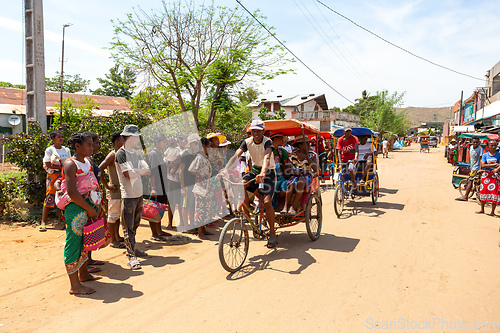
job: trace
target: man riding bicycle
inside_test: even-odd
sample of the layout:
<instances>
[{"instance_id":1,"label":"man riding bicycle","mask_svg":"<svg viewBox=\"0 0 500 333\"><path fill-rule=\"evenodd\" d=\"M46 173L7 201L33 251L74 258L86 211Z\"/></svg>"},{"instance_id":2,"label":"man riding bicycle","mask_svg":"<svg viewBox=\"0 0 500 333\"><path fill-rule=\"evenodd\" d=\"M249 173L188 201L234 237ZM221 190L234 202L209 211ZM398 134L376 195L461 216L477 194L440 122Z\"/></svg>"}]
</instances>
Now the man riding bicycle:
<instances>
[{"instance_id":1,"label":"man riding bicycle","mask_svg":"<svg viewBox=\"0 0 500 333\"><path fill-rule=\"evenodd\" d=\"M276 179L275 166L275 162L273 156L273 145L272 140L264 136L265 125L263 121L259 120L253 120L250 126L251 136L242 142L241 146L237 150L235 154L227 164L228 169L239 159L242 154L248 151L252 160L252 168L248 173L243 176L243 183L246 184L255 178L255 181L245 187L246 190L255 194L262 202L265 209L267 220L269 224L270 233L270 237L267 244L267 248L274 248L278 244L275 229L275 212L272 203ZM249 199L248 194L245 190L245 199L244 204L248 209L249 205ZM244 209L244 214L247 215Z\"/></svg>"},{"instance_id":2,"label":"man riding bicycle","mask_svg":"<svg viewBox=\"0 0 500 333\"><path fill-rule=\"evenodd\" d=\"M344 135L338 140L336 149L338 149L339 159L343 164L348 162L348 171L350 175L352 184L352 190L357 190L357 185L355 175L355 169L358 158L358 151L359 141L357 137L351 134L353 129L349 126L345 126L343 130Z\"/></svg>"}]
</instances>

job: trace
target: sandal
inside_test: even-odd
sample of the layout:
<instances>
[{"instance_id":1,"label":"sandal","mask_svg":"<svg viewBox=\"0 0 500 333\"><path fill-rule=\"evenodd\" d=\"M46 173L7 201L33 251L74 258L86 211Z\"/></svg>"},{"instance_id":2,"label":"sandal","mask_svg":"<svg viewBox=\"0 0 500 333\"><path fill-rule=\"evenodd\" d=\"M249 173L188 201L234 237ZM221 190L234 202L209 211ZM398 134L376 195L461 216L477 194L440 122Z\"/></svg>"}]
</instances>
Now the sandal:
<instances>
[{"instance_id":1,"label":"sandal","mask_svg":"<svg viewBox=\"0 0 500 333\"><path fill-rule=\"evenodd\" d=\"M153 236L152 235L151 240L156 241L166 241L166 239L162 236Z\"/></svg>"},{"instance_id":2,"label":"sandal","mask_svg":"<svg viewBox=\"0 0 500 333\"><path fill-rule=\"evenodd\" d=\"M110 246L110 247L115 248L122 249L126 248L125 244L121 243L117 241L117 242L112 243Z\"/></svg>"},{"instance_id":3,"label":"sandal","mask_svg":"<svg viewBox=\"0 0 500 333\"><path fill-rule=\"evenodd\" d=\"M277 245L278 244L277 237L271 237L268 239L267 248L272 249L270 248L275 248Z\"/></svg>"},{"instance_id":4,"label":"sandal","mask_svg":"<svg viewBox=\"0 0 500 333\"><path fill-rule=\"evenodd\" d=\"M136 258L132 258L127 264L128 267L133 270L137 270L142 268L140 263L139 262Z\"/></svg>"},{"instance_id":5,"label":"sandal","mask_svg":"<svg viewBox=\"0 0 500 333\"><path fill-rule=\"evenodd\" d=\"M158 236L167 237L171 237L172 235L171 233L165 232L164 231Z\"/></svg>"},{"instance_id":6,"label":"sandal","mask_svg":"<svg viewBox=\"0 0 500 333\"><path fill-rule=\"evenodd\" d=\"M291 209L288 213L289 216L296 216L297 214L297 212L293 209Z\"/></svg>"},{"instance_id":7,"label":"sandal","mask_svg":"<svg viewBox=\"0 0 500 333\"><path fill-rule=\"evenodd\" d=\"M96 273L101 271L102 270L98 267L89 266L88 268L88 272L91 273Z\"/></svg>"},{"instance_id":8,"label":"sandal","mask_svg":"<svg viewBox=\"0 0 500 333\"><path fill-rule=\"evenodd\" d=\"M97 260L92 260L94 259L90 260L89 259L88 265L104 265L105 263L105 262Z\"/></svg>"},{"instance_id":9,"label":"sandal","mask_svg":"<svg viewBox=\"0 0 500 333\"><path fill-rule=\"evenodd\" d=\"M40 226L39 229L40 232L46 232L47 230L46 226Z\"/></svg>"},{"instance_id":10,"label":"sandal","mask_svg":"<svg viewBox=\"0 0 500 333\"><path fill-rule=\"evenodd\" d=\"M288 215L289 211L288 213L288 210L282 209L284 210L281 210L280 214L284 215Z\"/></svg>"}]
</instances>

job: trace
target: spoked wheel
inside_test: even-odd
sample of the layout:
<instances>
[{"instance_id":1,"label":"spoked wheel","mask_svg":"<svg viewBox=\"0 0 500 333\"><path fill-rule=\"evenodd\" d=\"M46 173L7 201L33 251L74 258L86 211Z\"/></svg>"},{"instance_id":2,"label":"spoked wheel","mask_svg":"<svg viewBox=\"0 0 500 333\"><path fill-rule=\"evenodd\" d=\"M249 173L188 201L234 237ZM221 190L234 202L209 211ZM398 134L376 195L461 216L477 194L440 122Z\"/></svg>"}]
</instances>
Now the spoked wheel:
<instances>
[{"instance_id":1,"label":"spoked wheel","mask_svg":"<svg viewBox=\"0 0 500 333\"><path fill-rule=\"evenodd\" d=\"M459 182L458 189L460 193L461 197L463 197L466 191L467 185L467 181L468 180L464 179ZM474 192L472 189L469 193L468 198L472 198Z\"/></svg>"},{"instance_id":2,"label":"spoked wheel","mask_svg":"<svg viewBox=\"0 0 500 333\"><path fill-rule=\"evenodd\" d=\"M334 210L338 218L342 214L344 207L345 200L343 191L342 186L339 182L335 190L334 197Z\"/></svg>"},{"instance_id":3,"label":"spoked wheel","mask_svg":"<svg viewBox=\"0 0 500 333\"><path fill-rule=\"evenodd\" d=\"M242 218L234 218L226 223L220 235L218 249L220 262L224 269L229 272L236 272L241 268L247 256L249 247L249 238L248 231L244 223Z\"/></svg>"},{"instance_id":4,"label":"spoked wheel","mask_svg":"<svg viewBox=\"0 0 500 333\"><path fill-rule=\"evenodd\" d=\"M375 205L377 203L379 194L379 181L378 176L379 175L375 174L372 181L371 195L372 203Z\"/></svg>"},{"instance_id":5,"label":"spoked wheel","mask_svg":"<svg viewBox=\"0 0 500 333\"><path fill-rule=\"evenodd\" d=\"M306 207L305 221L307 233L311 240L316 241L320 236L322 225L322 205L319 193L314 195L310 195Z\"/></svg>"}]
</instances>

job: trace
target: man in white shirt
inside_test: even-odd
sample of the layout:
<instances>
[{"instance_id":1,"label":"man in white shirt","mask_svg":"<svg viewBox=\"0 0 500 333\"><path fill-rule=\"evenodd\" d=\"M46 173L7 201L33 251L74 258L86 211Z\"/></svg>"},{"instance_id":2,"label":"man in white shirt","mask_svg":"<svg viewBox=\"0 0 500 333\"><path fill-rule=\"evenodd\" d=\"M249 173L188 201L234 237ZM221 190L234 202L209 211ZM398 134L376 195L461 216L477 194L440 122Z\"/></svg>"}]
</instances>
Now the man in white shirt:
<instances>
[{"instance_id":1,"label":"man in white shirt","mask_svg":"<svg viewBox=\"0 0 500 333\"><path fill-rule=\"evenodd\" d=\"M389 144L388 140L385 137L382 142L383 157L388 158Z\"/></svg>"},{"instance_id":2,"label":"man in white shirt","mask_svg":"<svg viewBox=\"0 0 500 333\"><path fill-rule=\"evenodd\" d=\"M377 150L373 147L371 142L368 142L368 136L364 135L363 136L359 136L359 139L360 143L358 147L359 153L359 161L366 161L365 167L364 168L362 177L360 183L361 185L365 184L365 180L369 171L373 164L373 153L377 154Z\"/></svg>"},{"instance_id":3,"label":"man in white shirt","mask_svg":"<svg viewBox=\"0 0 500 333\"><path fill-rule=\"evenodd\" d=\"M115 160L117 172L120 181L121 201L122 199L121 212L121 220L123 228L125 243L129 260L128 266L132 269L140 269L141 265L135 256L144 256L147 254L135 248L135 240L136 232L141 220L143 201L143 188L141 176L150 174L149 165L145 162L140 153L134 150L140 142L140 134L137 125L126 125L121 135L125 138L125 144L115 153Z\"/></svg>"}]
</instances>

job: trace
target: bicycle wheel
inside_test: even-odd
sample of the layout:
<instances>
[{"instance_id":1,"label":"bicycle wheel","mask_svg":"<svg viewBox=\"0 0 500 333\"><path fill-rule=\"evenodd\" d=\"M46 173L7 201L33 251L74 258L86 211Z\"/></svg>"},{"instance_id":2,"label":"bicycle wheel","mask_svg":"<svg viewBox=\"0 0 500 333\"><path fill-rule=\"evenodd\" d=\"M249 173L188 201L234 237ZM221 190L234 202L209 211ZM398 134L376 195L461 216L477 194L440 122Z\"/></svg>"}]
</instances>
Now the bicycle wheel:
<instances>
[{"instance_id":1,"label":"bicycle wheel","mask_svg":"<svg viewBox=\"0 0 500 333\"><path fill-rule=\"evenodd\" d=\"M306 227L307 232L310 239L314 241L318 239L320 236L322 224L322 204L320 199L319 194L314 194L309 197L306 207L305 221Z\"/></svg>"},{"instance_id":2,"label":"bicycle wheel","mask_svg":"<svg viewBox=\"0 0 500 333\"><path fill-rule=\"evenodd\" d=\"M373 205L374 205L377 203L379 195L379 181L378 176L379 175L375 174L371 185L372 189L371 190L371 197Z\"/></svg>"},{"instance_id":3,"label":"bicycle wheel","mask_svg":"<svg viewBox=\"0 0 500 333\"><path fill-rule=\"evenodd\" d=\"M463 197L466 191L467 185L467 181L468 180L464 179L460 181L458 185L458 189L460 193L461 197ZM469 193L468 198L472 198L473 194L474 194L474 190L472 189Z\"/></svg>"},{"instance_id":4,"label":"bicycle wheel","mask_svg":"<svg viewBox=\"0 0 500 333\"><path fill-rule=\"evenodd\" d=\"M341 183L339 183L336 188L335 190L334 197L334 209L335 213L339 218L342 213L344 206L345 201L344 196L344 195Z\"/></svg>"},{"instance_id":5,"label":"bicycle wheel","mask_svg":"<svg viewBox=\"0 0 500 333\"><path fill-rule=\"evenodd\" d=\"M249 237L247 228L243 222L243 218L234 218L226 223L220 235L218 249L220 263L225 270L229 272L236 272L241 268L247 256L249 247Z\"/></svg>"}]
</instances>

